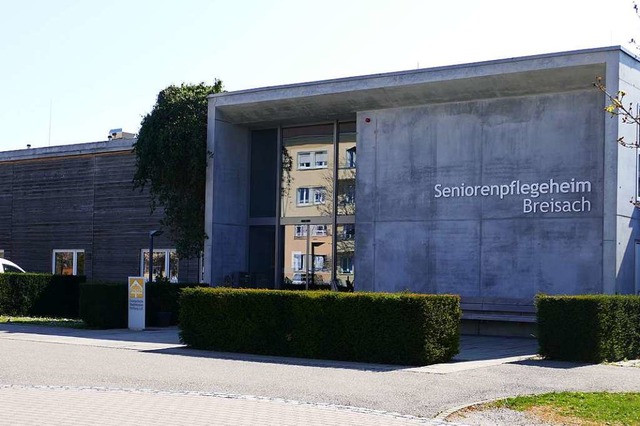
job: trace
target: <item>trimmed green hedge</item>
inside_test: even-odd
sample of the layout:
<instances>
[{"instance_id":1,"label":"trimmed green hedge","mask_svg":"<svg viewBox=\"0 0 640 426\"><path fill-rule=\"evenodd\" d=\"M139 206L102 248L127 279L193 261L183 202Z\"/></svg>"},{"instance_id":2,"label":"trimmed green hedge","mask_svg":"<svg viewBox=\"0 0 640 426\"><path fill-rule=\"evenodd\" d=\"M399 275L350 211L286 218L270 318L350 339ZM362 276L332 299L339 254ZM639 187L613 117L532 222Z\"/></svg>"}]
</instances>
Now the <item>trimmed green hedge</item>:
<instances>
[{"instance_id":1,"label":"trimmed green hedge","mask_svg":"<svg viewBox=\"0 0 640 426\"><path fill-rule=\"evenodd\" d=\"M127 283L90 282L80 285L80 317L87 326L91 327L104 329L115 328L126 328L128 325L128 306Z\"/></svg>"},{"instance_id":2,"label":"trimmed green hedge","mask_svg":"<svg viewBox=\"0 0 640 426\"><path fill-rule=\"evenodd\" d=\"M568 361L587 362L617 361L625 359L636 359L640 357L640 296L595 295L575 296L550 296L540 295L536 298L538 330L539 353L548 358Z\"/></svg>"},{"instance_id":3,"label":"trimmed green hedge","mask_svg":"<svg viewBox=\"0 0 640 426\"><path fill-rule=\"evenodd\" d=\"M450 360L459 350L459 324L461 313L458 296L401 294L255 290L208 288L183 290L180 300L180 337L183 342L195 348L234 352L409 365L425 365Z\"/></svg>"},{"instance_id":4,"label":"trimmed green hedge","mask_svg":"<svg viewBox=\"0 0 640 426\"><path fill-rule=\"evenodd\" d=\"M90 282L80 286L80 316L89 327L108 329L113 328L126 328L128 324L128 306L127 283ZM179 293L182 288L205 286L205 284L191 284L183 283L179 284L161 283L154 283L147 284L146 295L146 303L145 322L147 327L162 325L159 321L158 312L165 312L168 316L168 322L172 325L177 324L179 307L178 302Z\"/></svg>"},{"instance_id":5,"label":"trimmed green hedge","mask_svg":"<svg viewBox=\"0 0 640 426\"><path fill-rule=\"evenodd\" d=\"M70 276L28 273L5 273L0 275L0 314L19 316L41 316L71 318L79 318L79 284L85 281L85 276Z\"/></svg>"}]
</instances>

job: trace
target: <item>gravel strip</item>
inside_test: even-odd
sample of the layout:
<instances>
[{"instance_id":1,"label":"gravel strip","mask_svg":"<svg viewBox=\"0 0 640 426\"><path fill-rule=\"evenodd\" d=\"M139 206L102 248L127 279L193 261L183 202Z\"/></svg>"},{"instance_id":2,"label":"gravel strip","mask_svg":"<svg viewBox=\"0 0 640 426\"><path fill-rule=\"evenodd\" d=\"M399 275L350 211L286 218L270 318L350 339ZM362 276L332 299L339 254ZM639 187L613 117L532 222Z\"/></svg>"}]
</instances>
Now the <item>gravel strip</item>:
<instances>
[{"instance_id":1,"label":"gravel strip","mask_svg":"<svg viewBox=\"0 0 640 426\"><path fill-rule=\"evenodd\" d=\"M505 408L483 409L472 408L459 411L447 417L447 421L462 423L471 426L493 426L498 425L521 426L557 426L557 424L544 422L534 415L525 412L517 411Z\"/></svg>"}]
</instances>

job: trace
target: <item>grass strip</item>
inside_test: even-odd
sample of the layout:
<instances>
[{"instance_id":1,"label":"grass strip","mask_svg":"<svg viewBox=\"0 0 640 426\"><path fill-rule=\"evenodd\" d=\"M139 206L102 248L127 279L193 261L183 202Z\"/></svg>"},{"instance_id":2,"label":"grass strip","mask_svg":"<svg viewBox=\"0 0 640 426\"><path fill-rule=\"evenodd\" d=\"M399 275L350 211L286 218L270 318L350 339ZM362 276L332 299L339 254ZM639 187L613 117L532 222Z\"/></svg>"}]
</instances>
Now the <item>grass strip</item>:
<instances>
[{"instance_id":1,"label":"grass strip","mask_svg":"<svg viewBox=\"0 0 640 426\"><path fill-rule=\"evenodd\" d=\"M624 425L640 425L640 393L579 392L560 392L510 398L489 404L491 408L507 408L519 411L526 411L538 415L542 414L546 417L560 419L578 419L585 422L581 424Z\"/></svg>"},{"instance_id":2,"label":"grass strip","mask_svg":"<svg viewBox=\"0 0 640 426\"><path fill-rule=\"evenodd\" d=\"M78 319L54 318L44 317L33 317L11 316L0 315L0 324L10 323L36 325L57 327L76 328L86 328L86 327L83 321Z\"/></svg>"}]
</instances>

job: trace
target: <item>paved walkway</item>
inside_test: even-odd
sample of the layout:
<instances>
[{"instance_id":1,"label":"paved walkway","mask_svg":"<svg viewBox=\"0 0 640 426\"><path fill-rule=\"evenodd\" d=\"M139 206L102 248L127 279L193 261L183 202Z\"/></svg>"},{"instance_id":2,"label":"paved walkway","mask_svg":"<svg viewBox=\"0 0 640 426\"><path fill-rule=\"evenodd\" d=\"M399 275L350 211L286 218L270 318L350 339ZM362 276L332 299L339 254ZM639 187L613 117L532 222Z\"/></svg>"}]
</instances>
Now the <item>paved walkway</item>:
<instances>
[{"instance_id":1,"label":"paved walkway","mask_svg":"<svg viewBox=\"0 0 640 426\"><path fill-rule=\"evenodd\" d=\"M466 336L462 338L461 352L452 363L421 367L404 367L199 351L184 348L179 342L176 328L135 332L120 330L97 331L0 324L0 424L115 424L154 424L281 425L294 424L351 425L375 425L452 424L431 418L439 411L464 403L507 394L537 392L560 388L635 389L640 386L640 369L604 366L556 365L526 358L534 357L537 347L535 340Z\"/></svg>"},{"instance_id":2,"label":"paved walkway","mask_svg":"<svg viewBox=\"0 0 640 426\"><path fill-rule=\"evenodd\" d=\"M204 424L227 425L306 425L310 426L339 425L452 425L443 421L361 408L328 404L315 404L283 399L220 393L156 391L145 389L124 389L97 387L0 385L0 409L3 424L18 425L146 425L197 425ZM147 351L183 348L176 328L152 329L141 332L132 332L128 330L88 330L15 325L0 325L0 339L21 340L35 342Z\"/></svg>"},{"instance_id":3,"label":"paved walkway","mask_svg":"<svg viewBox=\"0 0 640 426\"><path fill-rule=\"evenodd\" d=\"M227 425L231 426L250 425L332 426L365 425L388 426L415 425L453 425L443 421L343 406L313 404L248 396L216 394L196 392L177 392L77 387L43 386L25 386L8 385L0 387L0 412L3 425L144 425Z\"/></svg>"}]
</instances>

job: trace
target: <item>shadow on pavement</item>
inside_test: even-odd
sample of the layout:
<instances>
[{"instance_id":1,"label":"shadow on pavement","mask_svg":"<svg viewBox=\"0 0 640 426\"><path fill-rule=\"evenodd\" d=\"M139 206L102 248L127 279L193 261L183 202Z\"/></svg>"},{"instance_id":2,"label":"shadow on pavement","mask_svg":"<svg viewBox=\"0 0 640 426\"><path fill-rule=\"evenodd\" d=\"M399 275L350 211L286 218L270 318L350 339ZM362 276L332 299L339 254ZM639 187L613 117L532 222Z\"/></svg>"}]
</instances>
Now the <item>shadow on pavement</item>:
<instances>
[{"instance_id":1,"label":"shadow on pavement","mask_svg":"<svg viewBox=\"0 0 640 426\"><path fill-rule=\"evenodd\" d=\"M44 336L53 336L114 341L135 342L166 344L180 344L177 327L157 328L152 328L141 331L133 331L126 329L118 329L104 330L71 328L12 323L8 324L0 324L0 333L32 334Z\"/></svg>"},{"instance_id":2,"label":"shadow on pavement","mask_svg":"<svg viewBox=\"0 0 640 426\"><path fill-rule=\"evenodd\" d=\"M402 370L416 368L415 366L409 366L382 364L363 363L334 360L311 359L281 356L263 355L223 352L195 349L187 347L181 347L177 348L155 349L140 351L148 353L174 355L203 358L264 363L294 365L309 367L335 368L352 370L381 372Z\"/></svg>"},{"instance_id":3,"label":"shadow on pavement","mask_svg":"<svg viewBox=\"0 0 640 426\"><path fill-rule=\"evenodd\" d=\"M530 366L544 368L567 370L589 366L593 366L595 364L581 363L577 363L564 361L560 361L540 359L531 359L513 362L513 364L526 366Z\"/></svg>"}]
</instances>

